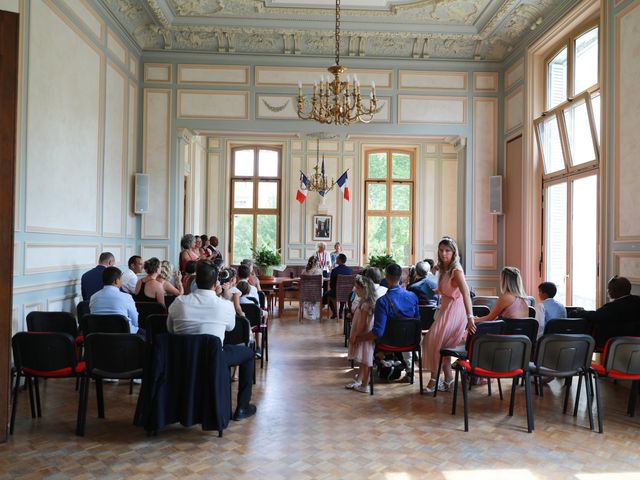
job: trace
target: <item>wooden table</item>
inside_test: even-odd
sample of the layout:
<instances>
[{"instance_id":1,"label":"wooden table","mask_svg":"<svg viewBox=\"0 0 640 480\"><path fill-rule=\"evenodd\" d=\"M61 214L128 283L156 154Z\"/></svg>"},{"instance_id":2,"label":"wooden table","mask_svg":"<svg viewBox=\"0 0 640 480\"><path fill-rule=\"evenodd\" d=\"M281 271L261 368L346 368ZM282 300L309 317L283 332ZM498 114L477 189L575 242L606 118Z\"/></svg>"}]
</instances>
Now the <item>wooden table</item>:
<instances>
[{"instance_id":1,"label":"wooden table","mask_svg":"<svg viewBox=\"0 0 640 480\"><path fill-rule=\"evenodd\" d=\"M268 287L272 289L277 291L278 299L278 316L282 315L284 311L285 297L285 287L293 284L300 281L300 277L275 277L271 279L260 279L260 283L261 287ZM328 282L330 278L323 278L323 282Z\"/></svg>"}]
</instances>

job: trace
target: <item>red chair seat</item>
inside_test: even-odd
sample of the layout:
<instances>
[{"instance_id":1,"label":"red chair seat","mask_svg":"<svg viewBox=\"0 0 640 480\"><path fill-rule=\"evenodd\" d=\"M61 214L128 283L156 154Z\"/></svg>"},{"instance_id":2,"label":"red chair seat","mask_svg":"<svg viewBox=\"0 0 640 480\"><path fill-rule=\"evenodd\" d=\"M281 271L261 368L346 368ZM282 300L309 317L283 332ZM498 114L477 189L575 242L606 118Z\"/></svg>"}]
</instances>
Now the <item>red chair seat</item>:
<instances>
[{"instance_id":1,"label":"red chair seat","mask_svg":"<svg viewBox=\"0 0 640 480\"><path fill-rule=\"evenodd\" d=\"M466 371L472 375L481 377L502 378L510 378L521 375L525 372L521 369L517 369L507 372L496 372L480 368L473 368L472 370L469 360L459 360L458 364L462 366Z\"/></svg>"},{"instance_id":2,"label":"red chair seat","mask_svg":"<svg viewBox=\"0 0 640 480\"><path fill-rule=\"evenodd\" d=\"M71 367L50 371L39 371L24 367L23 372L27 375L42 377L64 377L73 376L74 374ZM84 362L79 362L75 368L75 374L80 374L84 372L86 367Z\"/></svg>"},{"instance_id":3,"label":"red chair seat","mask_svg":"<svg viewBox=\"0 0 640 480\"><path fill-rule=\"evenodd\" d=\"M84 336L82 335L78 335L75 339L76 344L80 344L84 343Z\"/></svg>"}]
</instances>

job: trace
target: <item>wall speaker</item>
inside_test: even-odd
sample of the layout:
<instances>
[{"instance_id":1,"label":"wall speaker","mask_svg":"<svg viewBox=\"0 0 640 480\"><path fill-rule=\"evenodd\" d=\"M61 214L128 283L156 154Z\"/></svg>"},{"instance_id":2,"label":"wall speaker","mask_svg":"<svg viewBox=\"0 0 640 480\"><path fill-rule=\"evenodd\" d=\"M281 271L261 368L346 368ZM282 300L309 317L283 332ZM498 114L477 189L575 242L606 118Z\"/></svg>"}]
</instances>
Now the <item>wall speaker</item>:
<instances>
[{"instance_id":1,"label":"wall speaker","mask_svg":"<svg viewBox=\"0 0 640 480\"><path fill-rule=\"evenodd\" d=\"M149 198L150 174L145 174L135 173L135 190L134 213L137 214L149 213Z\"/></svg>"},{"instance_id":2,"label":"wall speaker","mask_svg":"<svg viewBox=\"0 0 640 480\"><path fill-rule=\"evenodd\" d=\"M499 176L490 176L489 181L489 214L503 214L502 193L502 176L498 175Z\"/></svg>"}]
</instances>

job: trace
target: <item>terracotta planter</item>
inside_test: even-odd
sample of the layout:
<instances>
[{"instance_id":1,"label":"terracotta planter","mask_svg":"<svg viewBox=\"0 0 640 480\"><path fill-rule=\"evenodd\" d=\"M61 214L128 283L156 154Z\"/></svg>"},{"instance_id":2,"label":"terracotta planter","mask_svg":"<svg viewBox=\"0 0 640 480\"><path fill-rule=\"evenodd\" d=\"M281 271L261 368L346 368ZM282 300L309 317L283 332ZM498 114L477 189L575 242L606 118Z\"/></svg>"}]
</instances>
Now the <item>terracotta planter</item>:
<instances>
[{"instance_id":1,"label":"terracotta planter","mask_svg":"<svg viewBox=\"0 0 640 480\"><path fill-rule=\"evenodd\" d=\"M270 282L274 281L275 277L271 275L259 275L258 278L261 282Z\"/></svg>"}]
</instances>

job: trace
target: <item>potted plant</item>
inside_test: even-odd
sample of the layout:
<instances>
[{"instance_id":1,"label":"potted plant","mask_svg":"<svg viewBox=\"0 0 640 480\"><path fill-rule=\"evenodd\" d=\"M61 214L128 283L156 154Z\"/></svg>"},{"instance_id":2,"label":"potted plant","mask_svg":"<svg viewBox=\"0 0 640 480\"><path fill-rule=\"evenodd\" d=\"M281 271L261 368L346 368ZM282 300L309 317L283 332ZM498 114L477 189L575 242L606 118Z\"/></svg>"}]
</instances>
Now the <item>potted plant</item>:
<instances>
[{"instance_id":1,"label":"potted plant","mask_svg":"<svg viewBox=\"0 0 640 480\"><path fill-rule=\"evenodd\" d=\"M386 266L392 263L396 263L392 255L373 255L369 257L368 265L372 267L376 267L380 269L383 273Z\"/></svg>"},{"instance_id":2,"label":"potted plant","mask_svg":"<svg viewBox=\"0 0 640 480\"><path fill-rule=\"evenodd\" d=\"M274 250L266 245L264 245L258 249L251 248L254 262L257 268L259 277L263 277L272 278L274 267L281 265L281 258L279 249Z\"/></svg>"}]
</instances>

